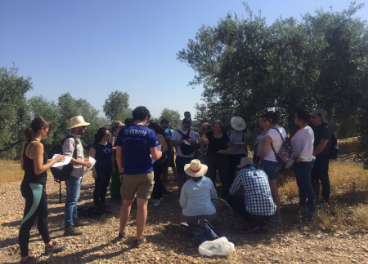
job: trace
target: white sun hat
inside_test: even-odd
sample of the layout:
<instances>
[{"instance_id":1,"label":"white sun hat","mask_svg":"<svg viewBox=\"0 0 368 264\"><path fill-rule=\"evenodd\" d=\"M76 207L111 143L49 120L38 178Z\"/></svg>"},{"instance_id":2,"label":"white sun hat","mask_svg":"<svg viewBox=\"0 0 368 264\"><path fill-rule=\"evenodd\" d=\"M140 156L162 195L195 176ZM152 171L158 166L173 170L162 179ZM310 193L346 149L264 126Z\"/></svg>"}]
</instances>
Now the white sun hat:
<instances>
[{"instance_id":1,"label":"white sun hat","mask_svg":"<svg viewBox=\"0 0 368 264\"><path fill-rule=\"evenodd\" d=\"M185 165L184 168L185 173L189 176L192 177L200 177L204 175L207 172L208 168L206 165L202 164L201 163L198 159L193 159L190 163Z\"/></svg>"},{"instance_id":2,"label":"white sun hat","mask_svg":"<svg viewBox=\"0 0 368 264\"><path fill-rule=\"evenodd\" d=\"M77 127L88 126L91 124L86 122L85 123L83 116L76 116L70 119L70 125L66 128L69 129Z\"/></svg>"},{"instance_id":3,"label":"white sun hat","mask_svg":"<svg viewBox=\"0 0 368 264\"><path fill-rule=\"evenodd\" d=\"M249 157L243 157L242 159L241 157L240 164L236 166L239 168L241 168L247 165L254 165L253 159Z\"/></svg>"},{"instance_id":4,"label":"white sun hat","mask_svg":"<svg viewBox=\"0 0 368 264\"><path fill-rule=\"evenodd\" d=\"M246 128L246 124L243 118L239 116L235 116L233 117L232 117L230 121L232 128L238 131L241 131L245 129Z\"/></svg>"}]
</instances>

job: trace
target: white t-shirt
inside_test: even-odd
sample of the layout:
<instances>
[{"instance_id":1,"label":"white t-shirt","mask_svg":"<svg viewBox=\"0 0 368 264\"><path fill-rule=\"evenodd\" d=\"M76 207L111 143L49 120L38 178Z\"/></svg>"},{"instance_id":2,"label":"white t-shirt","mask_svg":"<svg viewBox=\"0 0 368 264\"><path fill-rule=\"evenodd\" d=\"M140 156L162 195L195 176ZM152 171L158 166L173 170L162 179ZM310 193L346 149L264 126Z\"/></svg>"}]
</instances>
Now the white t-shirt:
<instances>
[{"instance_id":1,"label":"white t-shirt","mask_svg":"<svg viewBox=\"0 0 368 264\"><path fill-rule=\"evenodd\" d=\"M180 147L180 145L178 145L177 148L177 155L181 157L187 157L191 158L194 157L195 151L192 153L188 155L184 155L181 150ZM182 135L176 130L175 130L171 139L171 140L176 141L181 141L182 139ZM198 134L194 131L191 129L189 134L192 141L197 141L198 139ZM188 131L183 131L180 127L179 130L185 135L186 135Z\"/></svg>"},{"instance_id":2,"label":"white t-shirt","mask_svg":"<svg viewBox=\"0 0 368 264\"><path fill-rule=\"evenodd\" d=\"M279 133L274 128L270 128L268 132L267 131L267 136L270 136L272 140L272 144L274 148L276 153L279 151L283 143L283 141ZM277 162L276 156L271 146L270 146L267 151L267 153L263 160L266 160L276 162ZM283 137L285 139L287 136L285 129L282 127L278 128L277 128Z\"/></svg>"},{"instance_id":3,"label":"white t-shirt","mask_svg":"<svg viewBox=\"0 0 368 264\"><path fill-rule=\"evenodd\" d=\"M244 140L246 139L246 136L244 132L243 131L237 132L233 132L235 131L231 130L227 132L227 136L228 135L230 141L234 139L235 137L235 142L243 142L244 144ZM233 155L240 154L244 154L246 153L246 149L242 147L240 148L235 145L231 147L230 150L229 154Z\"/></svg>"},{"instance_id":4,"label":"white t-shirt","mask_svg":"<svg viewBox=\"0 0 368 264\"><path fill-rule=\"evenodd\" d=\"M310 126L306 126L300 130L292 137L291 142L293 150L293 156L297 158L302 158L304 162L309 162L315 159L315 156L313 156L313 152L314 148L313 144L314 142L314 134L313 130Z\"/></svg>"}]
</instances>

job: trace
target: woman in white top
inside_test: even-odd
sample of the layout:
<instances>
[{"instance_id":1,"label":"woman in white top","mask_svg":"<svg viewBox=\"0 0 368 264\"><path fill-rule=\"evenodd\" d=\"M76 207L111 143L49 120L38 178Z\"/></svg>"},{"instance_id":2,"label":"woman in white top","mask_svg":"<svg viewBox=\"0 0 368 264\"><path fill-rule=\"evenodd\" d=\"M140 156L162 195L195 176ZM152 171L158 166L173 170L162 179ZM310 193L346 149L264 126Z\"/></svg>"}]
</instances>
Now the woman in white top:
<instances>
[{"instance_id":1,"label":"woman in white top","mask_svg":"<svg viewBox=\"0 0 368 264\"><path fill-rule=\"evenodd\" d=\"M263 148L260 154L260 159L259 164L266 173L268 177L270 187L272 196L277 208L275 215L271 220L278 222L282 222L281 214L280 209L280 201L278 191L277 179L277 175L278 171L282 168L282 164L278 162L276 158L276 154L280 149L282 145L284 140L287 136L286 132L284 128L278 125L279 117L280 114L273 111L269 111L264 114L266 125L270 127L267 133Z\"/></svg>"},{"instance_id":2,"label":"woman in white top","mask_svg":"<svg viewBox=\"0 0 368 264\"><path fill-rule=\"evenodd\" d=\"M259 164L258 163L260 160L260 156L262 152L264 144L265 141L267 136L267 131L268 133L270 123L268 122L266 122L264 115L261 115L258 120L259 126L262 130L258 136L256 138L256 142L255 140L254 145L256 149L256 153L255 164Z\"/></svg>"},{"instance_id":3,"label":"woman in white top","mask_svg":"<svg viewBox=\"0 0 368 264\"><path fill-rule=\"evenodd\" d=\"M217 193L214 185L211 179L203 175L208 171L208 167L200 162L198 159L195 159L190 162L192 163L184 165L184 170L186 175L190 176L190 180L186 181L182 188L179 202L182 208L183 220L189 224L197 224L199 219L205 219L212 223L217 217L216 211L217 203Z\"/></svg>"},{"instance_id":4,"label":"woman in white top","mask_svg":"<svg viewBox=\"0 0 368 264\"><path fill-rule=\"evenodd\" d=\"M315 193L312 187L311 178L311 171L314 165L315 156L313 154L314 133L312 129L308 124L311 117L310 113L304 110L298 110L294 116L294 124L300 127L300 128L292 138L291 141L294 153L294 169L297 182L299 189L299 197L300 201L297 213L304 213L305 220L309 221L313 219L317 210ZM308 204L306 201L308 197ZM308 208L305 206L308 205Z\"/></svg>"}]
</instances>

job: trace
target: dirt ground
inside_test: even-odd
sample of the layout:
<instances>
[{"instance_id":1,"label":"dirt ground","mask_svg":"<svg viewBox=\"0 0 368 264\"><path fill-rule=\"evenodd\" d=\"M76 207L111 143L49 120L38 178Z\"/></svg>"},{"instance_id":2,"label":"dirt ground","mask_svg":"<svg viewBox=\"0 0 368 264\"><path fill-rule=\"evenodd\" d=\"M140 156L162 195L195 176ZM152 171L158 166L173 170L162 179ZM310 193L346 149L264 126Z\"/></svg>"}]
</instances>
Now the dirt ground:
<instances>
[{"instance_id":1,"label":"dirt ground","mask_svg":"<svg viewBox=\"0 0 368 264\"><path fill-rule=\"evenodd\" d=\"M221 200L218 220L214 227L217 232L235 244L235 252L227 257L204 257L198 254L198 246L190 230L180 224L181 209L178 202L179 194L174 182L169 183L170 194L164 195L164 200L158 208L154 208L150 202L148 209L148 218L145 234L148 242L143 247L138 249L133 247L135 232L136 207L133 206L129 222L130 236L124 243L114 241L118 233L119 219L119 204L109 204L114 213L104 215L98 218L90 218L91 225L83 228L84 234L78 237L63 237L63 228L64 208L63 204L59 204L59 185L54 182L50 174L47 187L49 210L49 227L52 238L68 245L65 251L50 257L44 256L43 244L35 224L31 231L30 254L47 263L178 263L309 263L313 262L320 263L332 262L341 263L368 263L368 232L363 230L353 233L338 231L334 232L321 230L310 229L309 223L301 222L299 216L292 213L296 206L296 201L282 201L283 223L270 223L268 233L245 233L246 222L235 213ZM18 242L18 234L21 220L23 215L24 201L20 193L20 182L11 182L0 185L0 223L1 227L0 238L0 263L17 263L20 259L20 254ZM79 206L92 206L92 195L94 184L92 178L89 174L83 181ZM62 193L65 194L65 186Z\"/></svg>"}]
</instances>

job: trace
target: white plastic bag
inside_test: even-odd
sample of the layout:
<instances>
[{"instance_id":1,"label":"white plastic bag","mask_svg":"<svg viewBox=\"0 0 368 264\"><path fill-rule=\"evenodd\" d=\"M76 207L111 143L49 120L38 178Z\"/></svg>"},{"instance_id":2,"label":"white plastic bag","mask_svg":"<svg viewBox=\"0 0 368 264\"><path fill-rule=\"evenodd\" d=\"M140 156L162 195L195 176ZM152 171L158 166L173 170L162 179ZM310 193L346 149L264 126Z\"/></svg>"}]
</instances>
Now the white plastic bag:
<instances>
[{"instance_id":1,"label":"white plastic bag","mask_svg":"<svg viewBox=\"0 0 368 264\"><path fill-rule=\"evenodd\" d=\"M226 256L233 252L235 248L234 244L228 241L226 237L222 237L212 241L206 241L201 244L198 249L199 249L199 254L209 256L217 255L220 256Z\"/></svg>"}]
</instances>

